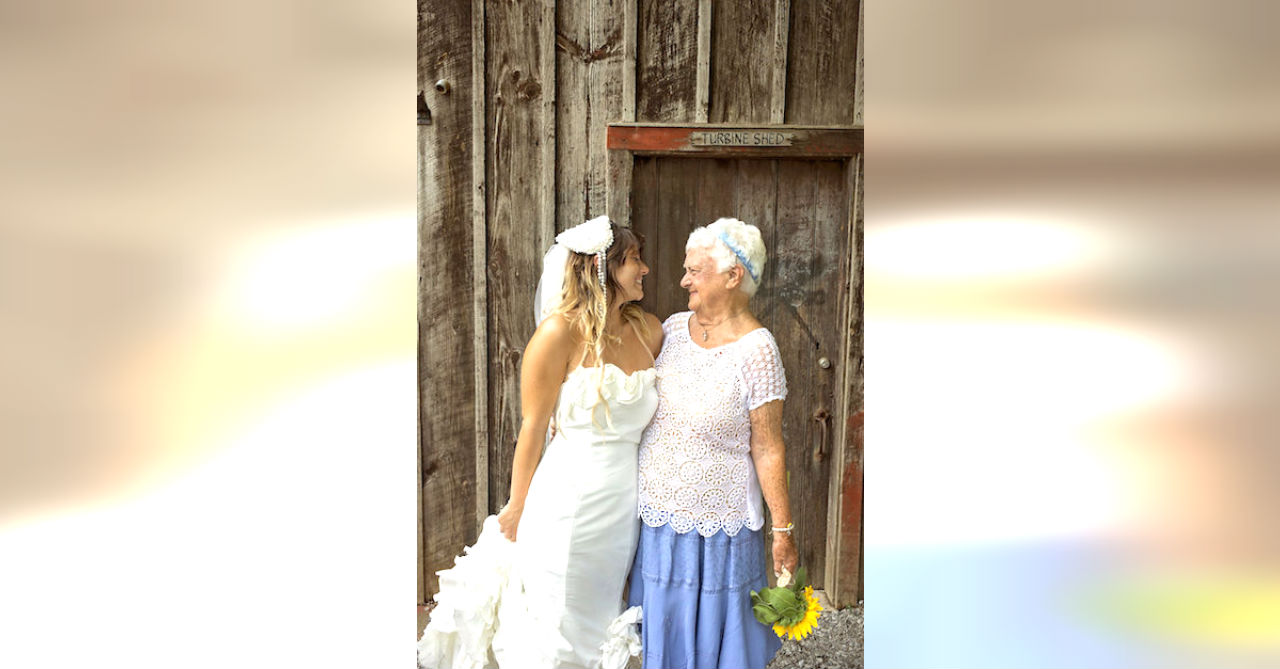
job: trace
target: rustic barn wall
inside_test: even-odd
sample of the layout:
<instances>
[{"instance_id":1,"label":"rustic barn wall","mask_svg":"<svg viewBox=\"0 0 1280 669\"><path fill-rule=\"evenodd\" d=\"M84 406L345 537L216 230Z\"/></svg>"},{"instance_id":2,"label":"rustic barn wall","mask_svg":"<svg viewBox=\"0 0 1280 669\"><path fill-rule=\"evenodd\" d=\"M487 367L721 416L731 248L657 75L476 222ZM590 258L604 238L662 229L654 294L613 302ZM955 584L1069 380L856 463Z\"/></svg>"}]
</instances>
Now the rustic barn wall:
<instances>
[{"instance_id":1,"label":"rustic barn wall","mask_svg":"<svg viewBox=\"0 0 1280 669\"><path fill-rule=\"evenodd\" d=\"M854 124L856 69L853 65L857 57L859 0L793 0L790 4L790 36L787 62L786 123L801 124Z\"/></svg>"},{"instance_id":2,"label":"rustic barn wall","mask_svg":"<svg viewBox=\"0 0 1280 669\"><path fill-rule=\"evenodd\" d=\"M556 74L557 80L556 131L556 231L562 230L604 213L606 204L606 163L605 127L608 122L620 120L623 115L623 35L624 17L622 0L557 0Z\"/></svg>"},{"instance_id":3,"label":"rustic barn wall","mask_svg":"<svg viewBox=\"0 0 1280 669\"><path fill-rule=\"evenodd\" d=\"M775 2L771 0L743 0L731 2L710 3L712 10L711 22L710 103L708 121L714 123L769 123L770 114L773 68Z\"/></svg>"},{"instance_id":4,"label":"rustic barn wall","mask_svg":"<svg viewBox=\"0 0 1280 669\"><path fill-rule=\"evenodd\" d=\"M532 305L535 282L541 271L541 257L549 238L542 228L542 173L556 168L543 159L544 126L543 97L554 94L555 74L542 68L541 47L553 38L554 27L544 21L542 2L487 2L485 10L487 127L486 168L487 201L488 301L489 512L496 512L506 501L510 484L511 462L519 428L519 373L522 349L533 332Z\"/></svg>"},{"instance_id":5,"label":"rustic barn wall","mask_svg":"<svg viewBox=\"0 0 1280 669\"><path fill-rule=\"evenodd\" d=\"M637 0L636 108L637 120L661 122L694 122L697 94L698 50L698 0Z\"/></svg>"},{"instance_id":6,"label":"rustic barn wall","mask_svg":"<svg viewBox=\"0 0 1280 669\"><path fill-rule=\"evenodd\" d=\"M846 601L862 601L864 588L863 576L863 475L864 363L862 334L863 330L863 285L864 249L861 243L863 228L863 157L858 155L847 175L850 182L847 188L853 213L853 225L848 232L853 252L849 257L845 274L848 288L844 296L842 311L847 314L844 320L854 325L844 333L846 340L840 365L843 375L841 386L844 390L844 405L838 415L843 417L843 424L837 424L833 462L839 478L830 489L830 505L836 512L828 515L828 554L841 556L839 560L827 566L826 579L829 587L836 589Z\"/></svg>"},{"instance_id":7,"label":"rustic barn wall","mask_svg":"<svg viewBox=\"0 0 1280 669\"><path fill-rule=\"evenodd\" d=\"M474 540L475 473L475 402L473 334L472 174L471 15L469 3L423 3L419 5L419 93L430 111L430 123L419 127L419 321L420 515L420 598L436 589L436 570L450 563L461 545ZM436 90L435 81L449 81L447 90Z\"/></svg>"},{"instance_id":8,"label":"rustic barn wall","mask_svg":"<svg viewBox=\"0 0 1280 669\"><path fill-rule=\"evenodd\" d=\"M772 308L770 328L783 351L790 394L784 408L783 429L789 440L786 460L794 482L827 482L830 474L833 417L837 412L836 400L841 397L833 367L821 367L819 361L837 359L844 343L842 311L838 308L846 286L844 272L849 247L843 223L848 220L844 186L844 165L831 161L788 162L779 165L778 213L771 249L776 264L767 298ZM792 487L794 521L801 537L826 538L828 502L827 486L799 485ZM802 563L809 565L815 583L825 583L825 541L800 541Z\"/></svg>"},{"instance_id":9,"label":"rustic barn wall","mask_svg":"<svg viewBox=\"0 0 1280 669\"><path fill-rule=\"evenodd\" d=\"M860 237L849 224L815 225L814 220L846 221L860 160L852 172L837 161L619 159L606 145L606 125L617 121L840 125L854 123L859 4L856 0L443 0L419 3L420 89L432 119L420 128L420 246L421 548L419 600L435 591L435 571L446 567L478 530L477 518L502 508L509 489L511 461L519 427L519 368L524 345L533 332L532 297L542 255L556 232L621 206L638 220L707 222L728 213L762 225L778 269L757 298L759 314L789 352L784 359L793 389L804 388L804 400L789 403L785 418L792 475L823 482L796 494L796 523L808 537L823 537L861 513L860 487L855 505L824 486L830 472L850 462L861 485L861 440L835 417L861 412L861 366L860 335L844 332L840 323L860 322L861 301L846 296L861 269ZM650 225L647 256L681 257L687 230ZM654 290L652 308L663 316L685 307L680 291ZM830 573L819 540L811 541L801 558L814 574ZM817 372L816 359L838 360L839 375ZM811 256L814 247L853 258L857 261ZM610 177L633 186L626 193L609 192ZM831 419L814 419L814 401L829 407ZM816 443L825 436L833 451L815 459ZM832 521L829 506L845 514Z\"/></svg>"}]
</instances>

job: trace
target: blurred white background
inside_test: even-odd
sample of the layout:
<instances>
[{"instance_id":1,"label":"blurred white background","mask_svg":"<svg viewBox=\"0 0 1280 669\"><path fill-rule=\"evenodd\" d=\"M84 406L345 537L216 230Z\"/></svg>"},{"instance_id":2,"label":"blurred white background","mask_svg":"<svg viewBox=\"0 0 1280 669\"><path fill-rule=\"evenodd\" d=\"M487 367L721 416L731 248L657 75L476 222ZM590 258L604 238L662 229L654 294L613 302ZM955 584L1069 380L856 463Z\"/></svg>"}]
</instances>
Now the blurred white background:
<instances>
[{"instance_id":1,"label":"blurred white background","mask_svg":"<svg viewBox=\"0 0 1280 669\"><path fill-rule=\"evenodd\" d=\"M414 631L416 386L415 13L404 3L275 2L167 3L129 1L121 3L5 3L0 24L0 70L7 100L0 107L0 211L0 357L6 378L0 408L0 629L0 667L377 667L412 666Z\"/></svg>"},{"instance_id":2,"label":"blurred white background","mask_svg":"<svg viewBox=\"0 0 1280 669\"><path fill-rule=\"evenodd\" d=\"M1268 33L1280 10L1269 3L1099 2L1064 4L976 1L874 3L867 6L866 349L866 662L874 667L1268 667L1280 664L1280 532L1270 517L1277 505L1280 423L1273 412L1280 359L1275 341L1280 241L1280 77L1273 66L1280 51Z\"/></svg>"}]
</instances>

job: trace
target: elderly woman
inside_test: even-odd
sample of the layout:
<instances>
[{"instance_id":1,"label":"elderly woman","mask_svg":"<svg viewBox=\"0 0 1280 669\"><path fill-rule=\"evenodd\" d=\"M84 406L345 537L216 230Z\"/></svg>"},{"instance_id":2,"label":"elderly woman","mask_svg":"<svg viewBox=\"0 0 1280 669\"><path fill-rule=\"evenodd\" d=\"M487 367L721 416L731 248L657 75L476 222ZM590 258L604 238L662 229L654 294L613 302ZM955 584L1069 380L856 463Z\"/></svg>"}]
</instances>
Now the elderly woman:
<instances>
[{"instance_id":1,"label":"elderly woman","mask_svg":"<svg viewBox=\"0 0 1280 669\"><path fill-rule=\"evenodd\" d=\"M764 668L781 645L770 628L754 619L749 592L768 586L764 555L762 493L770 511L774 568L795 570L798 558L792 534L781 427L786 384L776 341L749 310L749 299L756 291L767 258L759 229L736 219L722 219L693 231L688 240L681 286L689 292L689 311L674 314L663 323L664 343L656 362L659 402L655 417L642 436L639 450L638 513L644 523L630 577L629 604L642 606L643 668Z\"/></svg>"}]
</instances>

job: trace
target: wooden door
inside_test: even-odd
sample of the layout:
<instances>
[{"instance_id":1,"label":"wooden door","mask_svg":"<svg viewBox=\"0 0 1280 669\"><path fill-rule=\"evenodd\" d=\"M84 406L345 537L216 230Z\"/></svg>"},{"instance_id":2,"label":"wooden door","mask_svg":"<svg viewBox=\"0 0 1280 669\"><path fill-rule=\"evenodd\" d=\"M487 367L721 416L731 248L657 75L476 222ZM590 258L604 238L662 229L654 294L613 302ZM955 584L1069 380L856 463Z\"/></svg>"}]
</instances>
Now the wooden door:
<instances>
[{"instance_id":1,"label":"wooden door","mask_svg":"<svg viewBox=\"0 0 1280 669\"><path fill-rule=\"evenodd\" d=\"M768 254L766 270L750 308L776 338L786 371L788 394L784 407L783 433L787 449L791 507L801 560L816 587L823 587L828 549L830 478L838 417L847 401L842 367L847 357L852 262L850 245L856 243L849 217L851 160L636 156L631 177L631 226L646 237L644 260L652 267L643 306L662 318L687 308L687 293L680 287L685 243L691 230L721 217L736 217L760 228Z\"/></svg>"}]
</instances>

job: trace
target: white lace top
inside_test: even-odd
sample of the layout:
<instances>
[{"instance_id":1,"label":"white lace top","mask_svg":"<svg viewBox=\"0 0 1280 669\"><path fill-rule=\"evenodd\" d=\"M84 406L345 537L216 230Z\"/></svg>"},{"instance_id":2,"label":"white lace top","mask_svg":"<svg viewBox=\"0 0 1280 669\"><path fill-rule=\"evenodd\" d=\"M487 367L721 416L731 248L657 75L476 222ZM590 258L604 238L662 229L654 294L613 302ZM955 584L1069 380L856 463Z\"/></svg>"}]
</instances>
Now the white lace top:
<instances>
[{"instance_id":1,"label":"white lace top","mask_svg":"<svg viewBox=\"0 0 1280 669\"><path fill-rule=\"evenodd\" d=\"M642 435L639 452L638 509L641 520L652 528L668 524L681 535L695 529L706 538L721 530L733 537L744 525L753 530L761 529L764 520L760 487L750 452L750 412L769 401L786 399L785 374L775 340L766 328L758 328L734 342L707 350L691 341L688 324L692 311L673 314L663 325L665 340L655 363L659 403L652 422Z\"/></svg>"}]
</instances>

